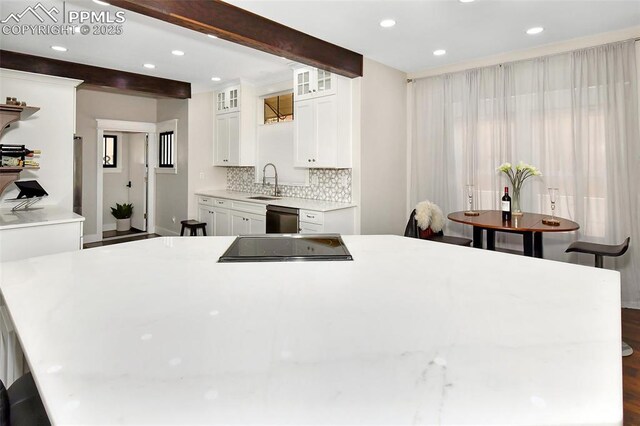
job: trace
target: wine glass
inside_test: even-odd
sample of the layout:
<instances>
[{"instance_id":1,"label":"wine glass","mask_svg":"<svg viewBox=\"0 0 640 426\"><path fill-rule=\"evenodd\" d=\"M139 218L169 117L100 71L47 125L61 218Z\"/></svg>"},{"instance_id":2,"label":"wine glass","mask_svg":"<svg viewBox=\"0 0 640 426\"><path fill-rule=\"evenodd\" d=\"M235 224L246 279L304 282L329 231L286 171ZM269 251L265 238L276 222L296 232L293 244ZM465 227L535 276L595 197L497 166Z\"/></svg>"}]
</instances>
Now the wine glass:
<instances>
[{"instance_id":1,"label":"wine glass","mask_svg":"<svg viewBox=\"0 0 640 426\"><path fill-rule=\"evenodd\" d=\"M467 184L466 187L467 207L468 207L466 211L465 210L465 215L470 216L474 216L478 215L478 213L474 211L474 204L473 199L474 185L472 184Z\"/></svg>"},{"instance_id":2,"label":"wine glass","mask_svg":"<svg viewBox=\"0 0 640 426\"><path fill-rule=\"evenodd\" d=\"M549 187L548 190L551 207L551 218L548 218L542 222L549 225L559 225L560 221L556 219L555 214L556 203L559 189L555 187Z\"/></svg>"}]
</instances>

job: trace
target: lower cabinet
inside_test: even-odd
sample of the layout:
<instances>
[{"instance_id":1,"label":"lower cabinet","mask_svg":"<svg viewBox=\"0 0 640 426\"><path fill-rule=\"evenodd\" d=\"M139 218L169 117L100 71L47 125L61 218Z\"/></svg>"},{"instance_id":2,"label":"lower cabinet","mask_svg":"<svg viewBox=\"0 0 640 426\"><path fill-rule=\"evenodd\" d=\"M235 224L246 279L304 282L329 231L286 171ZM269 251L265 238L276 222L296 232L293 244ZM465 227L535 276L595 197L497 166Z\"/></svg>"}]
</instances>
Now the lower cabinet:
<instances>
[{"instance_id":1,"label":"lower cabinet","mask_svg":"<svg viewBox=\"0 0 640 426\"><path fill-rule=\"evenodd\" d=\"M266 234L266 220L265 205L252 203L206 197L199 197L198 212L198 221L206 223L206 227L207 235L216 236L225 236L259 234Z\"/></svg>"},{"instance_id":2,"label":"lower cabinet","mask_svg":"<svg viewBox=\"0 0 640 426\"><path fill-rule=\"evenodd\" d=\"M245 235L266 234L266 217L261 215L232 210L230 213L231 217L231 235Z\"/></svg>"}]
</instances>

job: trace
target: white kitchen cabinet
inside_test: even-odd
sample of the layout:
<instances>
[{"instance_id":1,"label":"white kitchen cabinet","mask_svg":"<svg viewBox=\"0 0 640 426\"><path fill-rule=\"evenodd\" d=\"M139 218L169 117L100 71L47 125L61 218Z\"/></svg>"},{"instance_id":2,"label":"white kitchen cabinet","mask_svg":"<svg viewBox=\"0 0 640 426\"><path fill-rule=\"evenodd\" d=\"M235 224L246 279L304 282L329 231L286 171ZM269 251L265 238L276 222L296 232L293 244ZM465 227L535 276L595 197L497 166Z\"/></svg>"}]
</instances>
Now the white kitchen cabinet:
<instances>
[{"instance_id":1,"label":"white kitchen cabinet","mask_svg":"<svg viewBox=\"0 0 640 426\"><path fill-rule=\"evenodd\" d=\"M266 234L266 220L265 216L253 213L250 213L233 210L230 212L231 218L231 235L247 235Z\"/></svg>"},{"instance_id":2,"label":"white kitchen cabinet","mask_svg":"<svg viewBox=\"0 0 640 426\"><path fill-rule=\"evenodd\" d=\"M308 67L305 67L294 70L294 100L300 100L313 98L335 94L337 90L337 77L334 73L320 69Z\"/></svg>"},{"instance_id":3,"label":"white kitchen cabinet","mask_svg":"<svg viewBox=\"0 0 640 426\"><path fill-rule=\"evenodd\" d=\"M235 112L240 109L240 92L241 90L239 85L234 85L221 90L215 93L215 105L217 114Z\"/></svg>"},{"instance_id":4,"label":"white kitchen cabinet","mask_svg":"<svg viewBox=\"0 0 640 426\"><path fill-rule=\"evenodd\" d=\"M339 92L331 95L310 98L296 99L294 103L294 166L309 168L350 168L352 164L352 144L351 81L342 77L336 79L337 85L345 86Z\"/></svg>"},{"instance_id":5,"label":"white kitchen cabinet","mask_svg":"<svg viewBox=\"0 0 640 426\"><path fill-rule=\"evenodd\" d=\"M299 210L299 219L300 233L337 233L345 235L352 235L355 231L355 207L341 209L323 212L303 209Z\"/></svg>"},{"instance_id":6,"label":"white kitchen cabinet","mask_svg":"<svg viewBox=\"0 0 640 426\"><path fill-rule=\"evenodd\" d=\"M198 200L198 221L206 223L206 227L207 235L214 236L225 236L232 235L230 232L230 220L229 209L230 201L208 197L204 197L200 196Z\"/></svg>"},{"instance_id":7,"label":"white kitchen cabinet","mask_svg":"<svg viewBox=\"0 0 640 426\"><path fill-rule=\"evenodd\" d=\"M216 107L214 125L214 155L213 166L255 166L256 116L256 101L255 92L252 86L245 84L213 93Z\"/></svg>"}]
</instances>

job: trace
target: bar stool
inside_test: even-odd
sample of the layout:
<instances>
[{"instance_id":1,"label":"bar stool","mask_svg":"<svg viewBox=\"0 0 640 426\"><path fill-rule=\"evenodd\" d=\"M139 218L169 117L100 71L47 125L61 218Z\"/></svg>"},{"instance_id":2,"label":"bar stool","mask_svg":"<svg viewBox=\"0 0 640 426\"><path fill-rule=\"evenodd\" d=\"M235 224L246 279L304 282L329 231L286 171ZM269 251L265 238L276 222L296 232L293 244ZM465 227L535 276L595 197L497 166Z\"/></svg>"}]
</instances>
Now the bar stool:
<instances>
[{"instance_id":1,"label":"bar stool","mask_svg":"<svg viewBox=\"0 0 640 426\"><path fill-rule=\"evenodd\" d=\"M180 236L184 236L185 229L189 228L190 232L190 236L196 236L198 229L201 229L203 236L206 236L206 223L201 222L194 220L184 220L180 222L182 226Z\"/></svg>"},{"instance_id":2,"label":"bar stool","mask_svg":"<svg viewBox=\"0 0 640 426\"><path fill-rule=\"evenodd\" d=\"M603 268L603 260L604 256L615 257L622 256L629 249L630 237L627 237L623 243L619 245L609 245L585 242L583 241L577 241L573 243L567 248L565 252L574 252L591 254L595 255L595 268ZM623 341L622 344L622 356L630 356L633 352L633 348Z\"/></svg>"},{"instance_id":3,"label":"bar stool","mask_svg":"<svg viewBox=\"0 0 640 426\"><path fill-rule=\"evenodd\" d=\"M7 389L0 380L0 425L25 426L49 426L51 425L31 373L28 373L18 379Z\"/></svg>"}]
</instances>

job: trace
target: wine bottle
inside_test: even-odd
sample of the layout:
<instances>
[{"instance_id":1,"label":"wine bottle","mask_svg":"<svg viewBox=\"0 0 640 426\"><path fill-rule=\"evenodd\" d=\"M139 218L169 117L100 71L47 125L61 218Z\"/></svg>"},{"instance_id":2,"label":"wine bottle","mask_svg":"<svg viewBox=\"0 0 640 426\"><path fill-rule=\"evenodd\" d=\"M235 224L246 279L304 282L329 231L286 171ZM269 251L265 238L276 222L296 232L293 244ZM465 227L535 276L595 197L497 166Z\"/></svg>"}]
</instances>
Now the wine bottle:
<instances>
[{"instance_id":1,"label":"wine bottle","mask_svg":"<svg viewBox=\"0 0 640 426\"><path fill-rule=\"evenodd\" d=\"M511 197L509 196L509 192L508 187L505 187L504 191L504 195L503 195L501 204L502 216L502 220L505 221L510 221L511 219Z\"/></svg>"},{"instance_id":2,"label":"wine bottle","mask_svg":"<svg viewBox=\"0 0 640 426\"><path fill-rule=\"evenodd\" d=\"M20 149L6 148L8 147L4 146L0 150L0 156L5 157L32 157L35 155L40 155L42 151L38 150L31 150L26 148Z\"/></svg>"}]
</instances>

